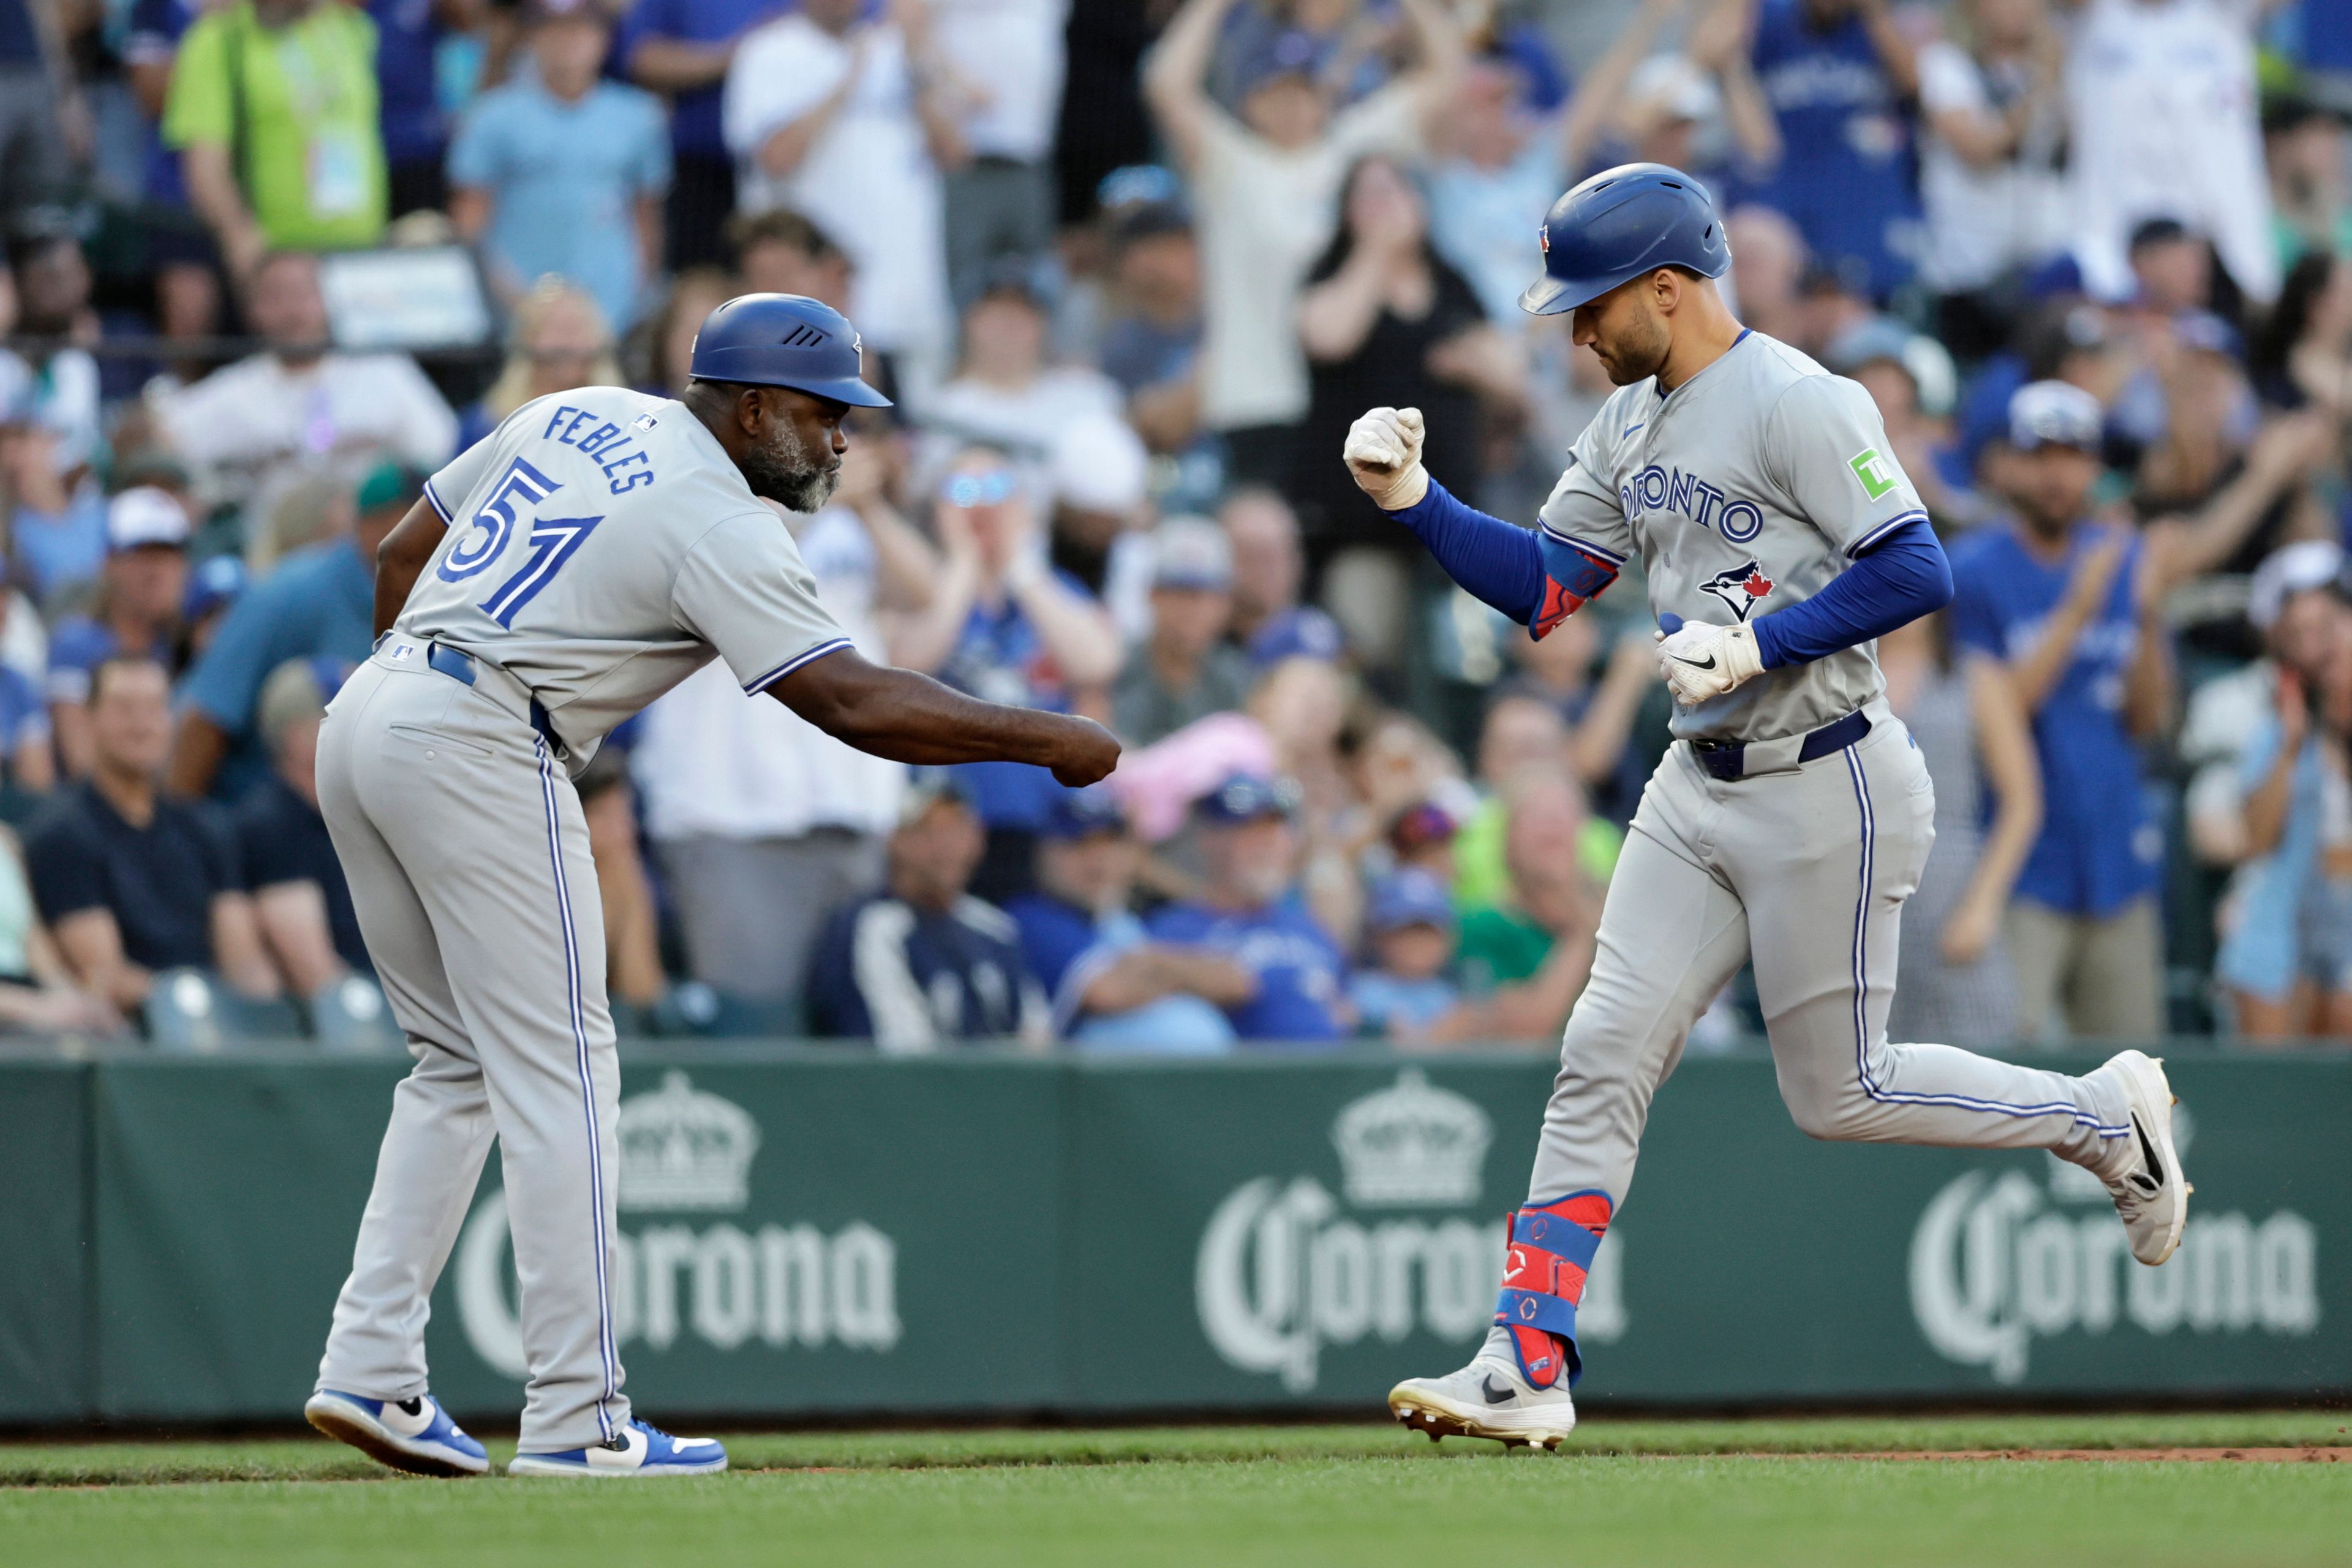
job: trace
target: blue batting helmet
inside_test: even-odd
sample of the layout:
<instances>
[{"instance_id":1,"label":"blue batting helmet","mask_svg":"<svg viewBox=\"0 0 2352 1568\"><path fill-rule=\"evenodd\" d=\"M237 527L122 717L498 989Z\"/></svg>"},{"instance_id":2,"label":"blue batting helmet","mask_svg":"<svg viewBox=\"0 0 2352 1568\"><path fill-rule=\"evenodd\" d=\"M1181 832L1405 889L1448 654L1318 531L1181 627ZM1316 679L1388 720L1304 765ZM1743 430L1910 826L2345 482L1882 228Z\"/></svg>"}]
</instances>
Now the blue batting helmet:
<instances>
[{"instance_id":1,"label":"blue batting helmet","mask_svg":"<svg viewBox=\"0 0 2352 1568\"><path fill-rule=\"evenodd\" d=\"M887 407L891 401L862 381L858 334L845 316L816 300L796 295L761 293L736 297L712 310L698 331L690 355L689 373L696 379L787 387L854 406Z\"/></svg>"},{"instance_id":2,"label":"blue batting helmet","mask_svg":"<svg viewBox=\"0 0 2352 1568\"><path fill-rule=\"evenodd\" d=\"M1522 310L1543 315L1565 313L1637 277L1663 267L1679 266L1710 279L1722 277L1730 265L1729 248L1711 198L1697 182L1672 167L1656 163L1632 163L1602 171L1570 189L1550 207L1541 231L1546 273L1521 294Z\"/></svg>"}]
</instances>

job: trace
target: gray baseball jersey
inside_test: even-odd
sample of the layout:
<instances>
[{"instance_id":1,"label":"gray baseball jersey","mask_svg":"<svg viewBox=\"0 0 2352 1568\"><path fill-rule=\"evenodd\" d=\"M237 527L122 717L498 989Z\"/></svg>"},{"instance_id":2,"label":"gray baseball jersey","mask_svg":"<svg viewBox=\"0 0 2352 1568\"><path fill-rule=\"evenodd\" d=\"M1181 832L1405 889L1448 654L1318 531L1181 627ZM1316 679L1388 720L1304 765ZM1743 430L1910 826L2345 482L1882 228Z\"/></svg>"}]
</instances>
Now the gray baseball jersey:
<instances>
[{"instance_id":1,"label":"gray baseball jersey","mask_svg":"<svg viewBox=\"0 0 2352 1568\"><path fill-rule=\"evenodd\" d=\"M1638 552L1643 564L1653 613L1717 624L1738 622L1801 602L1823 588L1862 549L1927 513L1891 451L1880 418L1865 390L1778 341L1749 330L1723 356L1669 394L1649 380L1616 391L1590 423L1539 515L1551 544L1572 547L1612 568ZM1859 709L1884 689L1872 647L1864 644L1809 663L1773 669L1711 702L1675 710L1672 729L1676 737L1753 740L1800 734Z\"/></svg>"},{"instance_id":2,"label":"gray baseball jersey","mask_svg":"<svg viewBox=\"0 0 2352 1568\"><path fill-rule=\"evenodd\" d=\"M430 479L425 495L450 530L396 622L396 631L457 648L506 670L537 696L578 773L609 731L693 673L717 652L747 692L757 692L814 658L851 644L825 610L783 520L756 499L718 441L683 405L621 388L587 388L530 402Z\"/></svg>"}]
</instances>

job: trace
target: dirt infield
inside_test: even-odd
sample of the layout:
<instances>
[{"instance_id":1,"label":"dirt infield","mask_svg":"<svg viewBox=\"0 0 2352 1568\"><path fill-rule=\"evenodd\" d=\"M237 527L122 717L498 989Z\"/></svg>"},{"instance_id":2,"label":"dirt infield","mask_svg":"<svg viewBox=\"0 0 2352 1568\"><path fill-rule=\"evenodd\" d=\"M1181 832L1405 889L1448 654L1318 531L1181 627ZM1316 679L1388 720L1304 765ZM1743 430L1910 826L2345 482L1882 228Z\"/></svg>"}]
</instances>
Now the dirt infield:
<instances>
[{"instance_id":1,"label":"dirt infield","mask_svg":"<svg viewBox=\"0 0 2352 1568\"><path fill-rule=\"evenodd\" d=\"M2352 1447L2174 1447L2135 1448L2016 1448L1998 1449L1822 1452L1816 1454L1759 1456L1862 1460L2049 1460L2168 1462L2352 1463Z\"/></svg>"}]
</instances>

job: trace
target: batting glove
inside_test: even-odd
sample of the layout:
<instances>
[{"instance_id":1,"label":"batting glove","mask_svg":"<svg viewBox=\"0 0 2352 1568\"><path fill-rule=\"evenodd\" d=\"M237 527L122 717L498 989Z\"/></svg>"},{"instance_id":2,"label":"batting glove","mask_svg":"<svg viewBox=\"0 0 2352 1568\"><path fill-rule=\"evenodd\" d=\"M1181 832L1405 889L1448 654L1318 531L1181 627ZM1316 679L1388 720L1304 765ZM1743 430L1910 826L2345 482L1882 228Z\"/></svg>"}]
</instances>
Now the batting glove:
<instances>
[{"instance_id":1,"label":"batting glove","mask_svg":"<svg viewBox=\"0 0 2352 1568\"><path fill-rule=\"evenodd\" d=\"M1721 626L1687 620L1673 633L1660 633L1658 651L1662 674L1680 704L1696 705L1727 693L1762 672L1760 655L1751 628L1746 625Z\"/></svg>"},{"instance_id":2,"label":"batting glove","mask_svg":"<svg viewBox=\"0 0 2352 1568\"><path fill-rule=\"evenodd\" d=\"M1420 409L1381 407L1368 411L1350 426L1342 455L1357 484L1383 511L1397 511L1416 504L1425 496L1430 480L1420 459L1424 437L1423 417Z\"/></svg>"}]
</instances>

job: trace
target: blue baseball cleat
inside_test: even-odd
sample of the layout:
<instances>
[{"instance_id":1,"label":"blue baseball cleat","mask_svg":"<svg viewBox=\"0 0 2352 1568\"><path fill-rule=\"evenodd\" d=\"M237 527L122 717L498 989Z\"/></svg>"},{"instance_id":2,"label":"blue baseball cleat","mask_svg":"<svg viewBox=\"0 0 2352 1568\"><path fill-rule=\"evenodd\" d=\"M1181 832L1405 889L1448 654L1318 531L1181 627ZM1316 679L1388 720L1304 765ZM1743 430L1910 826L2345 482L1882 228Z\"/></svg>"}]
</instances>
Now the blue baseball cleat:
<instances>
[{"instance_id":1,"label":"blue baseball cleat","mask_svg":"<svg viewBox=\"0 0 2352 1568\"><path fill-rule=\"evenodd\" d=\"M642 1421L634 1421L610 1442L578 1449L544 1453L518 1453L506 1468L509 1476L618 1479L710 1475L726 1471L729 1463L722 1445L711 1438L677 1438Z\"/></svg>"},{"instance_id":2,"label":"blue baseball cleat","mask_svg":"<svg viewBox=\"0 0 2352 1568\"><path fill-rule=\"evenodd\" d=\"M420 1475L454 1478L483 1474L489 1467L483 1445L464 1432L429 1394L403 1401L383 1401L332 1390L320 1390L308 1400L303 1411L310 1424L324 1434L355 1447L391 1468Z\"/></svg>"}]
</instances>

